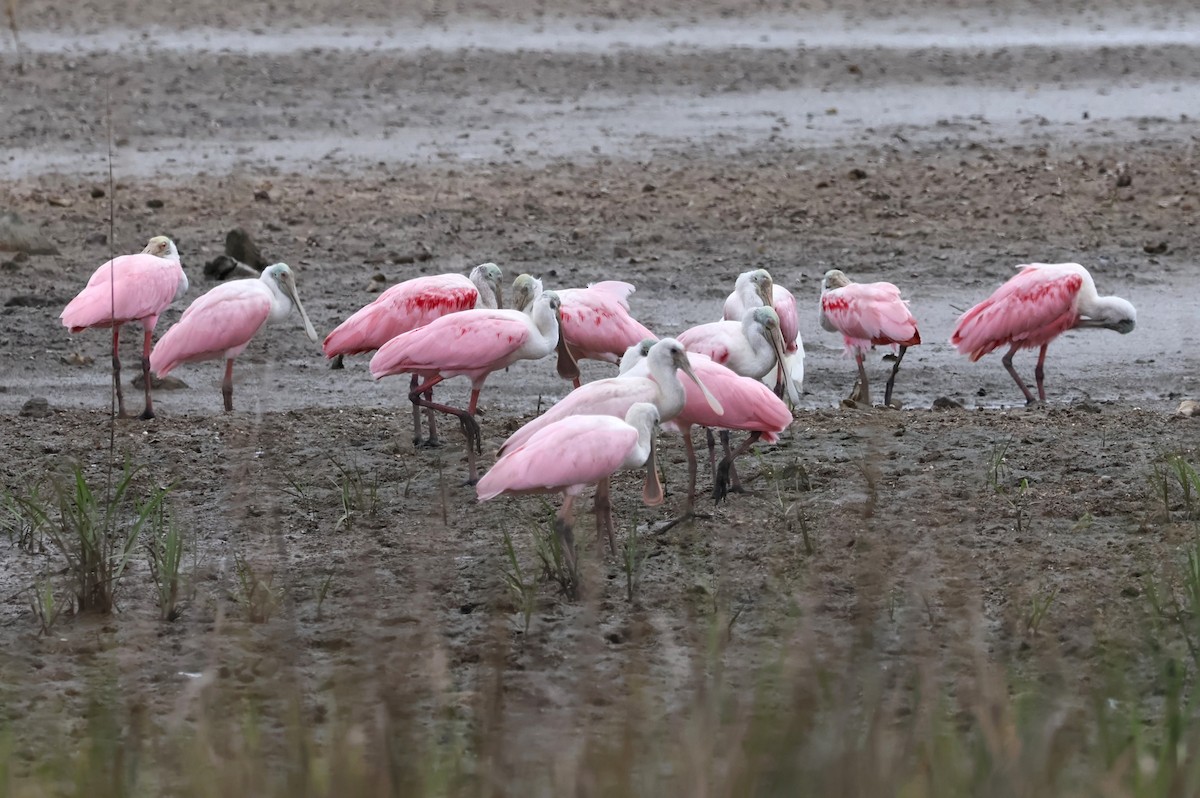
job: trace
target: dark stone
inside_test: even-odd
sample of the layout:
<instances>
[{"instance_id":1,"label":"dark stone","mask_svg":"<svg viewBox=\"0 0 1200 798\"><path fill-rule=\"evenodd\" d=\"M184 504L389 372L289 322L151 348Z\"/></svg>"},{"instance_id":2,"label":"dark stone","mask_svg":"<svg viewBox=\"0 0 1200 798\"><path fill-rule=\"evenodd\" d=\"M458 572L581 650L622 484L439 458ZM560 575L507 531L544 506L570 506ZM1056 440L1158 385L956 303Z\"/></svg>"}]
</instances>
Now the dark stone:
<instances>
[{"instance_id":1,"label":"dark stone","mask_svg":"<svg viewBox=\"0 0 1200 798\"><path fill-rule=\"evenodd\" d=\"M1166 241L1160 241L1158 242L1148 243L1143 246L1143 249L1147 254L1158 255L1168 253L1169 247Z\"/></svg>"},{"instance_id":2,"label":"dark stone","mask_svg":"<svg viewBox=\"0 0 1200 798\"><path fill-rule=\"evenodd\" d=\"M146 205L148 208L155 209L159 209L165 206L163 200L157 198L154 198L147 200Z\"/></svg>"},{"instance_id":3,"label":"dark stone","mask_svg":"<svg viewBox=\"0 0 1200 798\"><path fill-rule=\"evenodd\" d=\"M158 377L152 374L151 377L151 386L154 391L167 390L174 390L185 389L189 387L184 381L172 376ZM131 380L131 384L138 389L144 389L144 377L140 372Z\"/></svg>"},{"instance_id":4,"label":"dark stone","mask_svg":"<svg viewBox=\"0 0 1200 798\"><path fill-rule=\"evenodd\" d=\"M51 415L50 407L47 399L40 397L36 397L30 399L24 404L19 412L19 416L30 418L43 418Z\"/></svg>"},{"instance_id":5,"label":"dark stone","mask_svg":"<svg viewBox=\"0 0 1200 798\"><path fill-rule=\"evenodd\" d=\"M220 255L205 264L203 272L206 277L217 280L233 279L247 277L258 277L260 273L245 264L228 255Z\"/></svg>"},{"instance_id":6,"label":"dark stone","mask_svg":"<svg viewBox=\"0 0 1200 798\"><path fill-rule=\"evenodd\" d=\"M944 396L943 397L939 397L933 401L932 409L937 410L960 410L965 408L961 403Z\"/></svg>"}]
</instances>

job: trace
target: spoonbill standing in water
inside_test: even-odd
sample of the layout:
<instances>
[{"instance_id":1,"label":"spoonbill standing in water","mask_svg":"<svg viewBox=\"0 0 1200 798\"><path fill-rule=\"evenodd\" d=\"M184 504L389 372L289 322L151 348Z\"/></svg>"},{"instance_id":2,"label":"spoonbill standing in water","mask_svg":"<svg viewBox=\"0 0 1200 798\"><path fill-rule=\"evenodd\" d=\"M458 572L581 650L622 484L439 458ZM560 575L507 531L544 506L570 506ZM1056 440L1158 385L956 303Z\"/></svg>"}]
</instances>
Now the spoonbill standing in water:
<instances>
[{"instance_id":1,"label":"spoonbill standing in water","mask_svg":"<svg viewBox=\"0 0 1200 798\"><path fill-rule=\"evenodd\" d=\"M393 285L330 332L324 341L323 348L327 358L364 353L376 350L397 335L423 326L444 315L474 308L495 309L502 305L501 285L502 271L496 264L490 262L476 266L467 278L460 274L444 274L419 277ZM430 438L422 442L420 423L420 407L413 405L414 445L439 446L434 410L426 409ZM418 377L413 373L410 385L410 391L418 385ZM432 389L424 397L432 402Z\"/></svg>"},{"instance_id":2,"label":"spoonbill standing in water","mask_svg":"<svg viewBox=\"0 0 1200 798\"><path fill-rule=\"evenodd\" d=\"M164 376L180 364L222 358L227 362L221 388L225 412L232 412L233 360L242 353L257 332L269 321L277 322L286 318L294 307L300 314L307 337L314 342L319 339L300 301L292 271L286 263L277 263L266 268L259 278L240 279L218 285L194 301L184 312L179 321L162 336L150 355L150 367L159 377Z\"/></svg>"},{"instance_id":3,"label":"spoonbill standing in water","mask_svg":"<svg viewBox=\"0 0 1200 798\"><path fill-rule=\"evenodd\" d=\"M376 379L402 373L418 375L426 381L410 390L409 398L414 404L459 417L467 443L469 482L473 485L478 479L475 454L482 451L481 433L475 418L480 392L488 375L518 361L541 359L557 349L559 353L558 370L560 375L568 378L578 370L561 340L558 295L548 291L540 296L529 315L508 309L472 309L443 316L422 327L399 335L380 347L370 362L371 375ZM472 384L469 407L463 410L434 402L421 396L443 380L460 375L470 377Z\"/></svg>"},{"instance_id":4,"label":"spoonbill standing in water","mask_svg":"<svg viewBox=\"0 0 1200 798\"><path fill-rule=\"evenodd\" d=\"M957 322L950 341L960 353L968 355L973 362L999 347L1009 346L1001 361L1030 404L1045 401L1044 364L1049 343L1065 331L1076 328L1104 328L1127 334L1135 328L1136 310L1128 300L1114 296L1099 296L1090 273L1077 263L1019 265L1020 271L1001 286L988 298L965 312ZM1019 349L1041 347L1034 374L1039 395L1036 400L1012 365L1013 354Z\"/></svg>"},{"instance_id":5,"label":"spoonbill standing in water","mask_svg":"<svg viewBox=\"0 0 1200 798\"><path fill-rule=\"evenodd\" d=\"M107 262L94 271L85 288L65 307L59 317L72 334L90 328L113 328L113 382L118 404L118 416L127 418L120 378L119 339L121 326L132 321L140 322L144 330L143 353L141 360L144 382L145 407L139 418L150 419L154 417L151 389L150 362L152 336L159 316L172 302L182 297L188 289L188 279L182 268L175 244L164 235L151 238L142 253L121 256Z\"/></svg>"},{"instance_id":6,"label":"spoonbill standing in water","mask_svg":"<svg viewBox=\"0 0 1200 798\"><path fill-rule=\"evenodd\" d=\"M908 347L921 343L916 321L909 309L907 301L900 298L900 288L889 282L857 283L850 280L842 271L834 269L824 274L820 304L820 321L825 330L842 333L847 352L853 352L858 366L858 382L850 399L870 406L869 384L864 363L865 352L874 346L887 345L898 351L885 390L884 405L890 405L896 376Z\"/></svg>"}]
</instances>

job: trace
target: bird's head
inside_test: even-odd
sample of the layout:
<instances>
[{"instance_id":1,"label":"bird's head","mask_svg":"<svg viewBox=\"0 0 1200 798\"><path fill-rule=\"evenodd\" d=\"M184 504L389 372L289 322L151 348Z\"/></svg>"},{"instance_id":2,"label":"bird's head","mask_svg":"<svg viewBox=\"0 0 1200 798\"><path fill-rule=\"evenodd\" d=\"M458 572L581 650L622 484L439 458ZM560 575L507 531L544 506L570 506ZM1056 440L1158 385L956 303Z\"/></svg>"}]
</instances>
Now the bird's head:
<instances>
[{"instance_id":1,"label":"bird's head","mask_svg":"<svg viewBox=\"0 0 1200 798\"><path fill-rule=\"evenodd\" d=\"M512 305L513 309L524 312L529 312L534 302L543 292L542 281L528 274L520 274L514 280L512 286Z\"/></svg>"},{"instance_id":2,"label":"bird's head","mask_svg":"<svg viewBox=\"0 0 1200 798\"><path fill-rule=\"evenodd\" d=\"M169 237L165 236L156 236L151 238L143 251L144 254L148 254L167 259L179 260L179 256L175 245Z\"/></svg>"},{"instance_id":3,"label":"bird's head","mask_svg":"<svg viewBox=\"0 0 1200 798\"><path fill-rule=\"evenodd\" d=\"M287 264L280 262L267 267L262 273L260 279L274 285L296 308L302 319L307 337L314 342L318 340L318 336L299 298L293 272Z\"/></svg>"},{"instance_id":4,"label":"bird's head","mask_svg":"<svg viewBox=\"0 0 1200 798\"><path fill-rule=\"evenodd\" d=\"M647 338L640 341L629 346L621 358L619 374L624 374L647 357L652 347L657 343L656 339Z\"/></svg>"},{"instance_id":5,"label":"bird's head","mask_svg":"<svg viewBox=\"0 0 1200 798\"><path fill-rule=\"evenodd\" d=\"M773 306L773 281L769 272L765 269L757 269L740 274L737 282L739 286L750 285L753 291L759 298L764 306Z\"/></svg>"},{"instance_id":6,"label":"bird's head","mask_svg":"<svg viewBox=\"0 0 1200 798\"><path fill-rule=\"evenodd\" d=\"M1136 309L1132 304L1123 298L1113 296L1102 298L1095 303L1088 316L1080 321L1079 326L1104 328L1114 330L1122 334L1126 334L1132 331L1136 325Z\"/></svg>"},{"instance_id":7,"label":"bird's head","mask_svg":"<svg viewBox=\"0 0 1200 798\"><path fill-rule=\"evenodd\" d=\"M690 378L702 392L711 409L718 415L723 415L723 407L717 399L701 381L694 372L688 353L685 348L678 340L671 338L665 338L651 344L647 357L650 362L651 374L660 374L656 379L661 381L664 362L668 374L678 370Z\"/></svg>"},{"instance_id":8,"label":"bird's head","mask_svg":"<svg viewBox=\"0 0 1200 798\"><path fill-rule=\"evenodd\" d=\"M831 269L825 273L822 282L822 292L832 290L850 285L851 281L841 270L835 269Z\"/></svg>"},{"instance_id":9,"label":"bird's head","mask_svg":"<svg viewBox=\"0 0 1200 798\"><path fill-rule=\"evenodd\" d=\"M474 267L470 276L471 281L478 286L485 285L490 288L496 300L496 307L503 307L501 281L503 276L502 271L495 263L488 262Z\"/></svg>"}]
</instances>

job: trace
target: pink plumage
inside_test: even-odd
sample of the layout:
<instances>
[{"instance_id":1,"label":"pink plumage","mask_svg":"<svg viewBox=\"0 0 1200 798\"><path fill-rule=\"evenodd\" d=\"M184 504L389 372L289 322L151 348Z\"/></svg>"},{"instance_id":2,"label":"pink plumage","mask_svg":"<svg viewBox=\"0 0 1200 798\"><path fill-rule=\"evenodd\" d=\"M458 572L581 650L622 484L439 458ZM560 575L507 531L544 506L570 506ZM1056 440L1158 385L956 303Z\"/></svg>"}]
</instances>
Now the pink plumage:
<instances>
[{"instance_id":1,"label":"pink plumage","mask_svg":"<svg viewBox=\"0 0 1200 798\"><path fill-rule=\"evenodd\" d=\"M195 300L185 311L178 322L161 337L151 355L151 368L159 377L164 376L180 364L219 358L231 359L239 356L269 317L271 309L271 297L258 279L244 279L221 284Z\"/></svg>"},{"instance_id":2,"label":"pink plumage","mask_svg":"<svg viewBox=\"0 0 1200 798\"><path fill-rule=\"evenodd\" d=\"M371 375L376 378L403 373L438 374L447 378L464 375L470 378L474 387L479 388L489 374L522 359L523 349L530 340L531 328L527 317L517 311L507 310L472 309L437 318L428 324L395 337L380 347L370 362Z\"/></svg>"},{"instance_id":3,"label":"pink plumage","mask_svg":"<svg viewBox=\"0 0 1200 798\"><path fill-rule=\"evenodd\" d=\"M323 345L323 351L327 357L358 354L375 350L398 335L423 326L442 316L474 308L479 295L478 291L465 276L449 274L425 277L400 283L386 290L375 300L352 315L327 335Z\"/></svg>"},{"instance_id":4,"label":"pink plumage","mask_svg":"<svg viewBox=\"0 0 1200 798\"><path fill-rule=\"evenodd\" d=\"M686 434L687 427L694 426L760 432L762 441L775 443L794 419L786 404L760 381L741 376L701 354L689 353L689 360L696 375L718 400L724 411L720 416L714 412L697 386L690 381L682 381L685 394L684 407L674 419L663 424L664 428L673 427Z\"/></svg>"},{"instance_id":5,"label":"pink plumage","mask_svg":"<svg viewBox=\"0 0 1200 798\"><path fill-rule=\"evenodd\" d=\"M987 298L964 313L955 326L950 340L960 353L967 354L973 362L1001 346L1016 345L1018 349L1040 347L1077 324L1081 315L1078 302L1085 279L1091 284L1090 276L1078 264L1028 264Z\"/></svg>"},{"instance_id":6,"label":"pink plumage","mask_svg":"<svg viewBox=\"0 0 1200 798\"><path fill-rule=\"evenodd\" d=\"M898 287L888 282L854 283L822 292L821 300L821 312L832 327L841 332L848 350L865 350L874 345L911 346L921 343L916 321Z\"/></svg>"},{"instance_id":7,"label":"pink plumage","mask_svg":"<svg viewBox=\"0 0 1200 798\"><path fill-rule=\"evenodd\" d=\"M630 315L628 296L636 290L632 284L621 281L604 281L590 285L584 289L567 289L558 291L562 304L563 336L575 357L599 360L616 364L628 347L642 340L658 338L652 332Z\"/></svg>"},{"instance_id":8,"label":"pink plumage","mask_svg":"<svg viewBox=\"0 0 1200 798\"><path fill-rule=\"evenodd\" d=\"M638 441L638 432L619 417L603 415L580 415L565 417L538 430L519 446L506 453L477 483L478 498L482 501L493 498L503 493L520 494L564 491L575 494L624 467L639 467L643 462L626 462Z\"/></svg>"}]
</instances>

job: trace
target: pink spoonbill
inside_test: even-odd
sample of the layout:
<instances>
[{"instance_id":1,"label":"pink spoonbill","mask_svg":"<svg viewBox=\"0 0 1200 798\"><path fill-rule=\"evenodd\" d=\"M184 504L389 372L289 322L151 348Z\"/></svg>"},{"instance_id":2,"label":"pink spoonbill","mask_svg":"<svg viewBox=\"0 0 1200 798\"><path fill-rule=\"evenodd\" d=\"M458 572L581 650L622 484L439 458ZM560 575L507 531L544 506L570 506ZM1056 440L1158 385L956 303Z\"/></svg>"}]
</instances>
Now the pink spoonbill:
<instances>
[{"instance_id":1,"label":"pink spoonbill","mask_svg":"<svg viewBox=\"0 0 1200 798\"><path fill-rule=\"evenodd\" d=\"M652 404L639 402L630 406L623 419L607 415L576 415L563 418L542 427L519 445L509 449L479 481L476 488L479 501L485 501L500 495L558 492L563 493L563 503L557 515L556 526L570 569L575 572L576 559L572 527L572 511L575 500L590 485L608 481L616 471L646 467L643 500L649 506L659 505L664 499L655 456L655 434L659 419L657 408ZM597 514L597 538L603 529L615 551L613 524L610 509L605 515Z\"/></svg>"},{"instance_id":2,"label":"pink spoonbill","mask_svg":"<svg viewBox=\"0 0 1200 798\"><path fill-rule=\"evenodd\" d=\"M1076 263L1042 264L1019 265L1020 271L1001 286L988 298L965 312L958 320L950 340L960 353L968 355L973 362L1001 346L1010 347L1001 360L1030 405L1045 401L1044 364L1049 343L1065 331L1076 328L1104 328L1127 334L1135 328L1136 310L1128 300L1114 296L1099 296L1092 277L1084 267ZM1041 347L1034 374L1039 395L1037 401L1012 365L1013 354L1020 349Z\"/></svg>"},{"instance_id":3,"label":"pink spoonbill","mask_svg":"<svg viewBox=\"0 0 1200 798\"><path fill-rule=\"evenodd\" d=\"M326 358L364 353L376 350L396 336L425 325L437 318L452 313L474 308L497 309L502 303L501 285L502 271L497 265L489 262L476 266L467 277L460 274L444 274L419 277L393 285L368 304L353 314L327 335L323 345ZM413 405L414 445L438 446L438 439L433 410L428 410L429 437L427 443L421 440L420 407ZM413 373L409 391L417 386L418 377ZM433 400L431 391L426 394L426 399Z\"/></svg>"},{"instance_id":4,"label":"pink spoonbill","mask_svg":"<svg viewBox=\"0 0 1200 798\"><path fill-rule=\"evenodd\" d=\"M874 346L887 345L899 352L894 357L893 367L885 388L884 404L890 406L895 378L908 347L921 344L916 321L896 285L886 282L864 283L851 282L842 271L834 269L824 274L820 304L820 321L825 330L842 333L847 352L853 352L858 366L858 382L850 398L870 406L869 384L864 364L865 352Z\"/></svg>"},{"instance_id":5,"label":"pink spoonbill","mask_svg":"<svg viewBox=\"0 0 1200 798\"><path fill-rule=\"evenodd\" d=\"M143 353L141 360L144 382L145 407L140 419L154 418L150 373L150 357L153 332L159 316L174 301L183 297L188 288L188 279L182 268L175 244L164 235L151 238L142 253L120 256L105 263L93 273L86 286L65 308L60 315L63 324L72 334L90 328L113 328L112 368L119 417L126 417L120 377L119 338L122 325L136 320L144 329Z\"/></svg>"},{"instance_id":6,"label":"pink spoonbill","mask_svg":"<svg viewBox=\"0 0 1200 798\"><path fill-rule=\"evenodd\" d=\"M691 430L694 425L708 429L709 457L714 476L713 499L719 503L728 492L731 472L735 480L733 490L740 490L733 467L734 461L759 440L769 443L777 442L781 433L792 423L793 417L786 404L760 381L739 375L702 354L688 352L688 359L693 372L717 400L724 412L714 413L706 396L688 382L684 382L685 402L679 413L663 424L664 429L678 432L683 435L689 470L689 486L684 513L667 527L693 516L697 465ZM646 358L654 341L647 340L630 347L621 361L621 375L636 376L646 373ZM715 447L711 432L713 428L721 429L726 455L718 467L715 463ZM750 432L746 440L735 452L729 450L728 435L729 430Z\"/></svg>"},{"instance_id":7,"label":"pink spoonbill","mask_svg":"<svg viewBox=\"0 0 1200 798\"><path fill-rule=\"evenodd\" d=\"M150 355L150 367L159 377L164 376L180 364L215 359L224 359L226 364L222 386L224 411L232 412L233 360L242 353L259 330L268 322L283 321L295 307L302 319L306 335L314 342L319 339L300 301L292 271L286 263L277 263L266 268L259 277L235 280L218 285L194 301L184 312L179 321L162 336Z\"/></svg>"},{"instance_id":8,"label":"pink spoonbill","mask_svg":"<svg viewBox=\"0 0 1200 798\"><path fill-rule=\"evenodd\" d=\"M557 350L559 354L558 369L560 375L569 378L577 369L560 337L558 294L547 291L540 296L529 315L508 309L471 309L443 316L426 325L395 337L380 347L370 362L370 372L375 379L402 373L418 375L426 381L410 390L409 398L414 404L458 417L466 437L470 484L478 480L475 455L482 449L481 432L475 419L480 391L489 375L518 361L540 359ZM434 402L421 396L444 380L460 375L469 377L472 385L468 409L463 410Z\"/></svg>"},{"instance_id":9,"label":"pink spoonbill","mask_svg":"<svg viewBox=\"0 0 1200 798\"><path fill-rule=\"evenodd\" d=\"M780 330L784 343L783 375L794 384L794 391L789 391L789 395L798 395L803 384L804 370L804 349L799 333L799 320L795 298L789 290L775 283L767 269L757 269L741 273L735 282L734 290L726 299L723 311L723 320L740 321L748 310L758 307L773 307L779 318ZM781 387L776 381L776 392L782 397Z\"/></svg>"},{"instance_id":10,"label":"pink spoonbill","mask_svg":"<svg viewBox=\"0 0 1200 798\"><path fill-rule=\"evenodd\" d=\"M712 322L695 326L679 334L678 339L688 351L703 354L738 374L758 380L762 379L774 369L781 372L785 367L785 345L780 329L779 317L773 308L762 306L746 310L741 320ZM783 379L783 384L793 405L799 402L799 395L793 379Z\"/></svg>"},{"instance_id":11,"label":"pink spoonbill","mask_svg":"<svg viewBox=\"0 0 1200 798\"><path fill-rule=\"evenodd\" d=\"M644 339L657 337L630 314L628 298L636 289L632 284L621 281L602 281L581 289L561 289L556 291L561 301L562 330L567 345L574 359L591 359L616 364L629 346ZM514 308L528 312L534 300L542 291L542 282L528 274L522 274L515 279L512 287ZM573 382L575 388L581 387L578 376Z\"/></svg>"}]
</instances>

